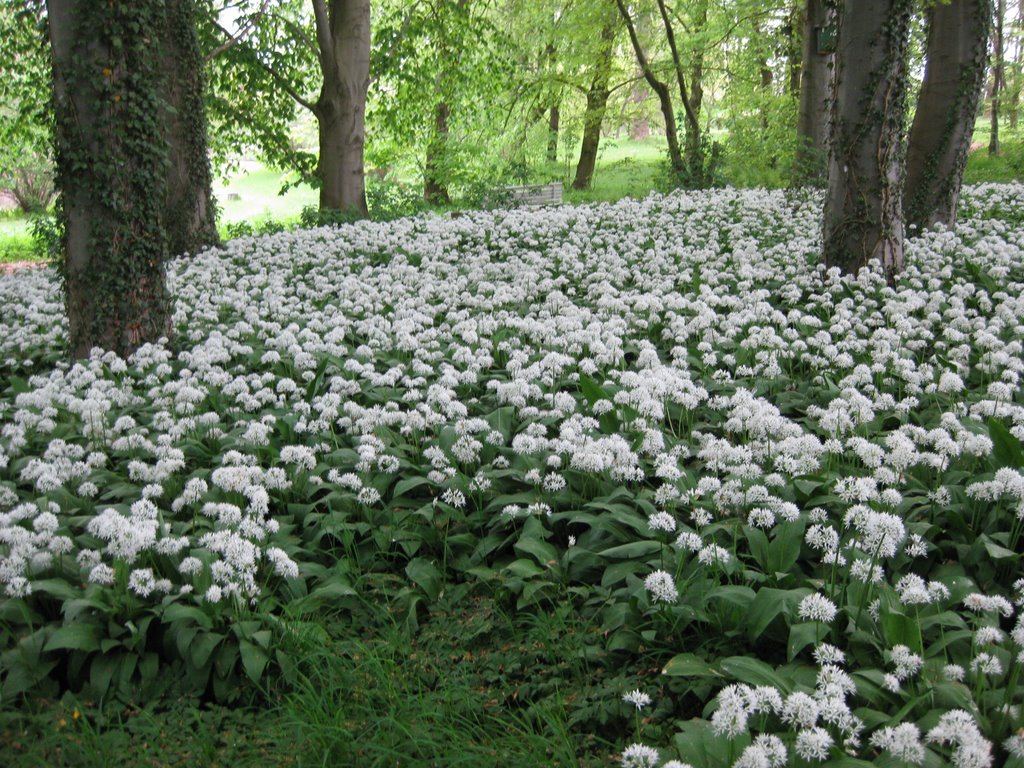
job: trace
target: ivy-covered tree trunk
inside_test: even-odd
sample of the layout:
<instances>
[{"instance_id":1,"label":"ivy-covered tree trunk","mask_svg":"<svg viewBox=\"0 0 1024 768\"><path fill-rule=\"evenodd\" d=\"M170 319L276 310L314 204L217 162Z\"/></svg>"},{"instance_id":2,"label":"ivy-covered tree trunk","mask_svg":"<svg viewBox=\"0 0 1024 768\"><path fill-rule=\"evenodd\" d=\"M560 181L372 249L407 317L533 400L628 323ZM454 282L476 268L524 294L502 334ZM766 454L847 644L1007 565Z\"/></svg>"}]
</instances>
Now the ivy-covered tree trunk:
<instances>
[{"instance_id":1,"label":"ivy-covered tree trunk","mask_svg":"<svg viewBox=\"0 0 1024 768\"><path fill-rule=\"evenodd\" d=\"M140 0L130 3L109 3L90 0L46 0L53 65L57 183L61 192L64 262L62 266L71 352L75 358L86 357L94 346L124 354L170 333L170 305L164 271L168 250L163 223L167 186L166 107L161 57L154 54L154 40L161 40L166 19L164 0Z\"/></svg>"},{"instance_id":2,"label":"ivy-covered tree trunk","mask_svg":"<svg viewBox=\"0 0 1024 768\"><path fill-rule=\"evenodd\" d=\"M313 109L318 125L320 155L317 173L320 180L320 209L353 212L363 217L368 214L365 191L364 157L366 96L369 82L370 38L370 0L313 0L313 5L323 82L320 94Z\"/></svg>"},{"instance_id":3,"label":"ivy-covered tree trunk","mask_svg":"<svg viewBox=\"0 0 1024 768\"><path fill-rule=\"evenodd\" d=\"M909 138L904 189L905 221L909 228L921 230L940 223L950 228L954 225L959 194L972 136L978 104L984 86L989 36L992 24L992 0L953 0L948 4L937 4L931 9L928 32L926 69Z\"/></svg>"},{"instance_id":4,"label":"ivy-covered tree trunk","mask_svg":"<svg viewBox=\"0 0 1024 768\"><path fill-rule=\"evenodd\" d=\"M216 207L212 196L210 163L207 151L207 128L203 95L203 63L196 32L195 0L166 0L166 24L161 53L168 106L165 129L169 150L167 185L166 222L169 252L173 255L196 252L219 242L216 224Z\"/></svg>"},{"instance_id":5,"label":"ivy-covered tree trunk","mask_svg":"<svg viewBox=\"0 0 1024 768\"><path fill-rule=\"evenodd\" d=\"M803 31L802 64L800 74L799 105L797 133L798 140L794 164L794 182L798 185L823 185L826 175L827 151L826 147L830 68L834 58L832 54L819 51L818 31L828 29L829 15L825 0L806 0Z\"/></svg>"},{"instance_id":6,"label":"ivy-covered tree trunk","mask_svg":"<svg viewBox=\"0 0 1024 768\"><path fill-rule=\"evenodd\" d=\"M616 18L603 25L601 33L601 44L598 49L593 78L586 96L587 103L584 119L584 126L581 150L572 187L578 190L589 189L592 183L600 141L601 131L610 91L609 86L613 48L618 19Z\"/></svg>"},{"instance_id":7,"label":"ivy-covered tree trunk","mask_svg":"<svg viewBox=\"0 0 1024 768\"><path fill-rule=\"evenodd\" d=\"M913 0L844 0L838 13L838 47L835 60L835 86L831 109L827 192L824 206L823 255L825 264L853 273L873 259L881 261L888 283L903 269L902 173L903 169L902 133L905 110L907 75L906 57Z\"/></svg>"}]
</instances>

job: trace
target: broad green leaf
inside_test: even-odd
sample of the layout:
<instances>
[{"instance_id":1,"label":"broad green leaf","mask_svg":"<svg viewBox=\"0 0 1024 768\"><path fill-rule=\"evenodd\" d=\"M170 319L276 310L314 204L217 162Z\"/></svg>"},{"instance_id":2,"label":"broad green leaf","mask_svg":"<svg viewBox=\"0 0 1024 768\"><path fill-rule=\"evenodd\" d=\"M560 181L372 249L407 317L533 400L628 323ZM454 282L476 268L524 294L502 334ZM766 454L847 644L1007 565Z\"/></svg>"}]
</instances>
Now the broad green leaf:
<instances>
[{"instance_id":1,"label":"broad green leaf","mask_svg":"<svg viewBox=\"0 0 1024 768\"><path fill-rule=\"evenodd\" d=\"M769 560L769 542L765 533L756 527L744 526L743 531L752 555L755 561L765 573L770 573Z\"/></svg>"},{"instance_id":2,"label":"broad green leaf","mask_svg":"<svg viewBox=\"0 0 1024 768\"><path fill-rule=\"evenodd\" d=\"M806 527L804 521L800 520L792 523L784 522L779 525L769 547L769 573L786 574L790 572L799 557Z\"/></svg>"},{"instance_id":3,"label":"broad green leaf","mask_svg":"<svg viewBox=\"0 0 1024 768\"><path fill-rule=\"evenodd\" d=\"M421 588L431 601L437 600L443 588L443 575L433 562L424 558L416 558L409 562L405 569L406 575Z\"/></svg>"},{"instance_id":4,"label":"broad green leaf","mask_svg":"<svg viewBox=\"0 0 1024 768\"><path fill-rule=\"evenodd\" d=\"M247 640L241 640L239 644L239 652L244 670L251 681L258 684L269 661L269 656L266 650Z\"/></svg>"},{"instance_id":5,"label":"broad green leaf","mask_svg":"<svg viewBox=\"0 0 1024 768\"><path fill-rule=\"evenodd\" d=\"M91 652L98 651L100 647L101 627L97 624L76 624L60 627L49 638L45 647L45 651L60 650L77 650Z\"/></svg>"},{"instance_id":6,"label":"broad green leaf","mask_svg":"<svg viewBox=\"0 0 1024 768\"><path fill-rule=\"evenodd\" d=\"M787 646L787 658L791 661L806 647L817 643L819 637L824 637L827 633L827 629L823 627L817 622L807 622L791 626Z\"/></svg>"},{"instance_id":7,"label":"broad green leaf","mask_svg":"<svg viewBox=\"0 0 1024 768\"><path fill-rule=\"evenodd\" d=\"M635 560L645 558L657 552L661 551L663 545L657 541L651 540L641 540L609 548L604 550L599 553L601 557L607 558Z\"/></svg>"},{"instance_id":8,"label":"broad green leaf","mask_svg":"<svg viewBox=\"0 0 1024 768\"><path fill-rule=\"evenodd\" d=\"M32 592L48 594L65 602L72 600L78 599L82 597L82 590L74 587L63 579L54 579L37 580L32 582Z\"/></svg>"},{"instance_id":9,"label":"broad green leaf","mask_svg":"<svg viewBox=\"0 0 1024 768\"><path fill-rule=\"evenodd\" d=\"M997 469L1006 467L1024 469L1024 447L1018 439L1012 435L1003 422L991 416L987 421L988 432L993 444L993 456Z\"/></svg>"},{"instance_id":10,"label":"broad green leaf","mask_svg":"<svg viewBox=\"0 0 1024 768\"><path fill-rule=\"evenodd\" d=\"M785 694L789 693L790 685L779 675L775 669L766 663L755 658L747 656L732 656L719 661L717 665L722 672L745 684L753 686L773 686Z\"/></svg>"},{"instance_id":11,"label":"broad green leaf","mask_svg":"<svg viewBox=\"0 0 1024 768\"><path fill-rule=\"evenodd\" d=\"M707 661L692 653L681 653L669 660L662 670L662 674L669 676L684 677L706 677L715 676L719 673L709 665Z\"/></svg>"},{"instance_id":12,"label":"broad green leaf","mask_svg":"<svg viewBox=\"0 0 1024 768\"><path fill-rule=\"evenodd\" d=\"M539 564L545 567L551 567L557 565L559 558L558 552L553 545L545 541L524 534L514 545L514 549L519 553L525 553L530 555L536 559Z\"/></svg>"},{"instance_id":13,"label":"broad green leaf","mask_svg":"<svg viewBox=\"0 0 1024 768\"><path fill-rule=\"evenodd\" d=\"M214 651L224 638L221 634L213 632L200 634L189 647L189 651L192 664L197 668L201 668L206 665Z\"/></svg>"},{"instance_id":14,"label":"broad green leaf","mask_svg":"<svg viewBox=\"0 0 1024 768\"><path fill-rule=\"evenodd\" d=\"M163 623L191 622L207 630L211 629L213 625L213 619L198 607L179 603L174 603L165 607L162 617Z\"/></svg>"},{"instance_id":15,"label":"broad green leaf","mask_svg":"<svg viewBox=\"0 0 1024 768\"><path fill-rule=\"evenodd\" d=\"M401 480L395 484L393 492L393 497L397 498L403 496L409 491L423 485L429 485L429 481L425 476L417 475L412 477Z\"/></svg>"},{"instance_id":16,"label":"broad green leaf","mask_svg":"<svg viewBox=\"0 0 1024 768\"><path fill-rule=\"evenodd\" d=\"M536 564L533 560L527 559L517 559L503 568L503 572L507 573L515 577L523 579L528 579L543 575L548 572Z\"/></svg>"}]
</instances>

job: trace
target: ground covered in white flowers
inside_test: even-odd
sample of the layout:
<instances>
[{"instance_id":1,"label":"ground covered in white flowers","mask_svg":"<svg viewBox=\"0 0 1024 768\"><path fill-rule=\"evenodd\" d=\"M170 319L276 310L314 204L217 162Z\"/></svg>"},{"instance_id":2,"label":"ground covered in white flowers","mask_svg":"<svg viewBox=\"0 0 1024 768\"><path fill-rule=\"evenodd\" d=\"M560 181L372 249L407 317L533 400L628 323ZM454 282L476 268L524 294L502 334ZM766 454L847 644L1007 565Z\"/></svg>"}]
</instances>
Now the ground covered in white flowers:
<instances>
[{"instance_id":1,"label":"ground covered in white flowers","mask_svg":"<svg viewBox=\"0 0 1024 768\"><path fill-rule=\"evenodd\" d=\"M1024 517L1024 185L966 189L959 228L907 241L908 267L893 290L868 270L851 279L817 266L820 199L801 193L723 190L593 206L429 217L245 239L170 266L176 337L123 360L100 351L80 365L61 363L64 329L57 280L47 269L0 276L0 706L38 689L128 698L161 682L229 701L250 682L289 681L289 636L325 611L343 610L373 584L409 632L421 631L432 606L459 589L521 615L556 611L594 632L582 655L601 666L637 669L636 681L607 697L631 719L608 748L625 766L1005 765L1023 755L1020 670L1024 662L1024 580L1020 571Z\"/></svg>"}]
</instances>

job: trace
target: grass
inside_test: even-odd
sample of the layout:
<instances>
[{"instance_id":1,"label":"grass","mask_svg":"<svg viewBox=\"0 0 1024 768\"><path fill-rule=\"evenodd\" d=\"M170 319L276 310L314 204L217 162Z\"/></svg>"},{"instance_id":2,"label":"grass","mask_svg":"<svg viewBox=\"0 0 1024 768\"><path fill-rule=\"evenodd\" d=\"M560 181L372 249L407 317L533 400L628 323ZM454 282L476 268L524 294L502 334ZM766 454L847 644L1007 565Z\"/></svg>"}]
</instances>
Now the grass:
<instances>
[{"instance_id":1,"label":"grass","mask_svg":"<svg viewBox=\"0 0 1024 768\"><path fill-rule=\"evenodd\" d=\"M213 191L221 210L221 222L234 223L245 221L253 222L269 219L280 220L296 218L304 206L318 204L318 191L306 186L293 187L284 195L279 194L284 178L280 173L256 163L246 162L242 170L226 179L216 180Z\"/></svg>"},{"instance_id":2,"label":"grass","mask_svg":"<svg viewBox=\"0 0 1024 768\"><path fill-rule=\"evenodd\" d=\"M579 148L567 156L564 147L560 148L562 156L561 162L548 164L539 174L545 178L565 180L565 198L568 203L611 202L627 197L641 198L664 183L666 145L662 136L652 136L643 141L611 137L603 138L592 188L582 191L570 189ZM318 205L318 191L307 186L297 186L280 195L280 190L287 177L256 162L246 161L239 172L214 183L214 193L221 210L222 237L228 235L226 226L247 222L257 229L265 222L296 223L303 207ZM1008 182L1024 178L1024 129L1013 133L1004 127L1002 139L1003 151L999 157L988 156L989 126L979 120L974 137L975 143L983 145L970 154L963 183ZM24 215L12 212L0 216L0 263L39 259L40 255L32 240L29 221Z\"/></svg>"},{"instance_id":3,"label":"grass","mask_svg":"<svg viewBox=\"0 0 1024 768\"><path fill-rule=\"evenodd\" d=\"M628 685L660 671L623 668L604 650L601 635L578 624L569 604L551 605L548 611L517 614L490 596L458 586L432 607L415 636L394 618L383 599L368 596L364 605L378 605L367 614L320 618L323 626L297 639L298 676L290 687L266 692L263 708L230 708L187 698L162 700L137 708L103 709L69 695L58 701L37 700L19 710L0 709L0 749L10 766L54 766L110 768L122 766L302 766L353 765L369 768L389 766L508 767L606 765L612 737L628 732L634 719L619 698Z\"/></svg>"}]
</instances>

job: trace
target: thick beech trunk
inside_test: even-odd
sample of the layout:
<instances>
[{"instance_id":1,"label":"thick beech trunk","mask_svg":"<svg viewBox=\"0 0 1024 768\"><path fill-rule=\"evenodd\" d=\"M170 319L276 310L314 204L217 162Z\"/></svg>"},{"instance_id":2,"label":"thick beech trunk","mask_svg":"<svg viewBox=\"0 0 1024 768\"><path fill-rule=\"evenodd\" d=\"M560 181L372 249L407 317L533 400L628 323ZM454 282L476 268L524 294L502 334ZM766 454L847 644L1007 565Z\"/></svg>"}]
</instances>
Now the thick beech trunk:
<instances>
[{"instance_id":1,"label":"thick beech trunk","mask_svg":"<svg viewBox=\"0 0 1024 768\"><path fill-rule=\"evenodd\" d=\"M152 44L140 35L125 35L125 30L142 28L159 40L165 20L162 3L95 4L90 0L47 0L48 26L52 52L57 175L65 231L63 272L71 354L76 358L86 357L94 346L124 354L170 333L170 304L165 286L164 263L168 253L162 220L165 212L167 148L162 131L166 117L162 63Z\"/></svg>"},{"instance_id":2,"label":"thick beech trunk","mask_svg":"<svg viewBox=\"0 0 1024 768\"><path fill-rule=\"evenodd\" d=\"M799 107L797 132L798 140L794 165L794 182L798 185L809 184L817 186L823 184L826 176L827 152L826 146L830 69L834 59L832 54L818 53L817 31L828 26L829 14L824 0L807 0L804 15L802 63L800 74Z\"/></svg>"},{"instance_id":3,"label":"thick beech trunk","mask_svg":"<svg viewBox=\"0 0 1024 768\"><path fill-rule=\"evenodd\" d=\"M169 252L173 255L196 252L219 242L216 224L216 209L211 190L211 173L207 147L207 128L203 96L202 59L196 34L195 8L193 0L167 0L167 26L162 40L164 73L167 85L168 112L166 118L166 131L170 158L167 177L166 220Z\"/></svg>"},{"instance_id":4,"label":"thick beech trunk","mask_svg":"<svg viewBox=\"0 0 1024 768\"><path fill-rule=\"evenodd\" d=\"M320 153L317 174L321 180L320 209L353 212L364 217L368 213L365 192L364 154L366 97L369 81L370 37L370 1L364 0L313 0L313 4L323 79L321 91L313 111L318 123Z\"/></svg>"},{"instance_id":5,"label":"thick beech trunk","mask_svg":"<svg viewBox=\"0 0 1024 768\"><path fill-rule=\"evenodd\" d=\"M587 93L587 104L584 120L584 127L581 150L572 187L579 190L587 189L591 187L599 146L602 126L609 96L609 83L611 75L611 63L618 18L605 24L601 33L601 44L598 49L593 78Z\"/></svg>"},{"instance_id":6,"label":"thick beech trunk","mask_svg":"<svg viewBox=\"0 0 1024 768\"><path fill-rule=\"evenodd\" d=\"M926 68L908 143L904 192L905 221L909 228L925 229L940 223L951 228L955 223L956 209L968 154L979 100L984 86L988 44L992 15L992 0L953 0L948 4L938 4L931 10L928 34Z\"/></svg>"},{"instance_id":7,"label":"thick beech trunk","mask_svg":"<svg viewBox=\"0 0 1024 768\"><path fill-rule=\"evenodd\" d=\"M835 90L831 110L827 193L824 207L823 252L825 264L853 273L873 259L881 261L888 283L903 269L902 164L901 138L906 102L906 57L913 0L845 0L839 10L838 47L835 63Z\"/></svg>"}]
</instances>

